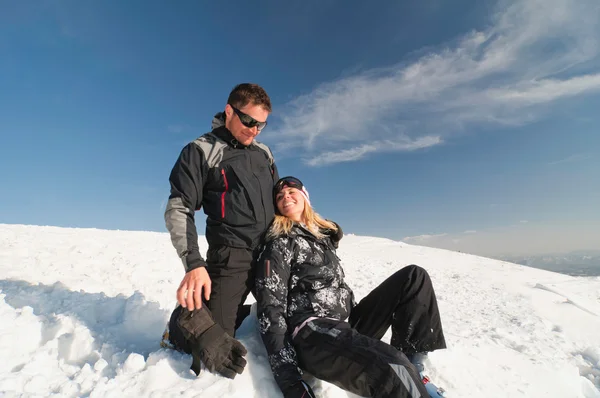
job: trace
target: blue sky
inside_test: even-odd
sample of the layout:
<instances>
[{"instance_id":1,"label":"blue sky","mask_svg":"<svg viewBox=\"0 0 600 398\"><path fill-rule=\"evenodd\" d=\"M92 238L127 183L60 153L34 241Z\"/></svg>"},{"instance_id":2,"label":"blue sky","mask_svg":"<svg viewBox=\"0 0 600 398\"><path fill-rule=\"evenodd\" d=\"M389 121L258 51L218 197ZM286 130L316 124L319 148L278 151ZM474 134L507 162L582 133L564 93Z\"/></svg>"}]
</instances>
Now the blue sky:
<instances>
[{"instance_id":1,"label":"blue sky","mask_svg":"<svg viewBox=\"0 0 600 398\"><path fill-rule=\"evenodd\" d=\"M206 2L112 1L12 2L0 0L0 183L0 223L164 231L163 211L168 195L168 174L183 145L209 130L212 115L222 109L233 85L248 81L263 85L270 95L275 109L259 139L273 148L281 175L296 175L306 183L317 212L340 223L346 232L486 254L543 253L600 247L600 29L600 5L595 0L562 0L371 2L348 1L294 2Z\"/></svg>"}]
</instances>

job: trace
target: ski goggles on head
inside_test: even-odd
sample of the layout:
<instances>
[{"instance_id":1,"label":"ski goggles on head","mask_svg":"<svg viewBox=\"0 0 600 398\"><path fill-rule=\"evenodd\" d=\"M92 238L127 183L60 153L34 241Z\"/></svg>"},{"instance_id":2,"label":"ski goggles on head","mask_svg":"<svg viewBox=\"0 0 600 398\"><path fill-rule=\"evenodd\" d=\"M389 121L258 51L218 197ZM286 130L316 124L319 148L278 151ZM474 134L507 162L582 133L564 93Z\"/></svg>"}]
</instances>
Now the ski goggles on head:
<instances>
[{"instance_id":1,"label":"ski goggles on head","mask_svg":"<svg viewBox=\"0 0 600 398\"><path fill-rule=\"evenodd\" d=\"M273 191L273 196L276 197L279 192L284 188L286 187L295 188L299 190L303 190L304 187L302 182L298 179L294 177L288 176L289 177L284 177L278 180L275 185Z\"/></svg>"},{"instance_id":2,"label":"ski goggles on head","mask_svg":"<svg viewBox=\"0 0 600 398\"><path fill-rule=\"evenodd\" d=\"M257 127L257 130L260 131L265 128L267 124L266 120L265 122L260 122L255 119L247 114L246 114L242 112L238 109L230 104L231 107L238 117L241 123L245 126L249 128Z\"/></svg>"},{"instance_id":3,"label":"ski goggles on head","mask_svg":"<svg viewBox=\"0 0 600 398\"><path fill-rule=\"evenodd\" d=\"M277 181L274 187L273 192L273 199L276 204L277 200L277 195L286 187L298 189L310 206L310 199L309 194L306 188L300 180L294 177L288 176L290 177L284 177Z\"/></svg>"}]
</instances>

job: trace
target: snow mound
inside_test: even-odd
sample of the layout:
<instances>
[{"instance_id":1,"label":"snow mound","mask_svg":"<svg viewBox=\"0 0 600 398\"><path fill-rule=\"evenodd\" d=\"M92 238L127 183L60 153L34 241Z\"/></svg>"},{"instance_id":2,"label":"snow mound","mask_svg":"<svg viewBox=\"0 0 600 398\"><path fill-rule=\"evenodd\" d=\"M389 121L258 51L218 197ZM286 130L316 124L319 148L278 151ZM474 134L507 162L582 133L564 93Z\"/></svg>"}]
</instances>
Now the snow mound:
<instances>
[{"instance_id":1,"label":"snow mound","mask_svg":"<svg viewBox=\"0 0 600 398\"><path fill-rule=\"evenodd\" d=\"M161 335L174 304L175 292L184 271L166 234L157 233L74 229L0 224L0 357L0 395L8 397L55 395L69 397L139 396L282 397L273 379L257 328L254 312L249 316L238 331L238 337L248 349L248 368L233 381L205 372L196 378L190 370L191 356L159 347ZM409 264L417 264L428 270L435 286L449 349L430 354L430 374L435 383L445 388L451 397L600 397L600 278L578 278L449 251L420 247L378 238L349 235L342 240L339 252L349 284L359 299L398 269ZM319 396L329 398L350 396L333 385L310 378ZM206 241L201 237L200 249L206 251Z\"/></svg>"}]
</instances>

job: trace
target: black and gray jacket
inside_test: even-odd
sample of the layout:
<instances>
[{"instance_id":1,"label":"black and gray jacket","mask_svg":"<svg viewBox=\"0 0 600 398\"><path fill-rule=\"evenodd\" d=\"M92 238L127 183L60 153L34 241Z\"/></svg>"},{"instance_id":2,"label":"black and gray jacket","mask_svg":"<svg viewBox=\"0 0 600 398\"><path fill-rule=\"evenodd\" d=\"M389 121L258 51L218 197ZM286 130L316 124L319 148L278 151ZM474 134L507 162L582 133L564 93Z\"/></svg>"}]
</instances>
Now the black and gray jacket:
<instances>
[{"instance_id":1,"label":"black and gray jacket","mask_svg":"<svg viewBox=\"0 0 600 398\"><path fill-rule=\"evenodd\" d=\"M265 145L254 140L248 147L240 144L225 126L223 114L219 113L215 117L212 124L213 130L184 147L170 174L171 192L164 216L167 228L170 233L172 242L183 261L186 272L207 265L199 252L197 231L194 220L195 212L202 207L207 217L206 224L206 238L210 246L217 245L254 249L259 243L260 237L274 217L274 206L272 198L273 185L279 177L270 149Z\"/></svg>"},{"instance_id":2,"label":"black and gray jacket","mask_svg":"<svg viewBox=\"0 0 600 398\"><path fill-rule=\"evenodd\" d=\"M261 336L269 356L269 360L275 379L282 391L302 378L291 339L293 329L310 317L323 317L343 320L347 318L354 303L353 293L344 281L344 274L335 251L337 244L329 235L319 240L301 224L295 224L288 235L278 237L266 242L259 256L256 273L256 293L258 309L257 313Z\"/></svg>"}]
</instances>

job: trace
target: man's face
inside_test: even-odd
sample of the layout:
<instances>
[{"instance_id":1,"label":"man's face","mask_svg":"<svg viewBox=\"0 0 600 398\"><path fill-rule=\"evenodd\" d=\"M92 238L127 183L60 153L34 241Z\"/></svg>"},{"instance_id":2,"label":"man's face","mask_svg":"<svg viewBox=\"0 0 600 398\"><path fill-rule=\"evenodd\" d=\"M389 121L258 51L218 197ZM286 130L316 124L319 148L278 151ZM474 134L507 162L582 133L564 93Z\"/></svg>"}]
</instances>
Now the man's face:
<instances>
[{"instance_id":1,"label":"man's face","mask_svg":"<svg viewBox=\"0 0 600 398\"><path fill-rule=\"evenodd\" d=\"M231 105L227 104L225 109L226 117L226 126L239 143L248 146L260 132L257 126L252 127L248 127L242 123L239 116ZM255 105L251 103L242 108L237 109L242 113L247 115L259 122L266 122L269 114L270 113L260 105Z\"/></svg>"}]
</instances>

